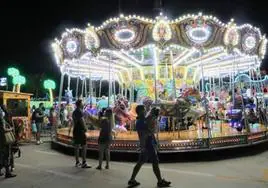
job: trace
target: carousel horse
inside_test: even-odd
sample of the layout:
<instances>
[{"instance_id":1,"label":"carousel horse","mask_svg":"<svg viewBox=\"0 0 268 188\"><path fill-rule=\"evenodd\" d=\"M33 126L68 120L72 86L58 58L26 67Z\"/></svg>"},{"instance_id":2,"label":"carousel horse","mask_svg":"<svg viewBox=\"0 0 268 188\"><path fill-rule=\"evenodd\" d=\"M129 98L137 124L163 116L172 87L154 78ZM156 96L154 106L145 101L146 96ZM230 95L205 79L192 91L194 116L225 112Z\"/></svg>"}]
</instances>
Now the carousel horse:
<instances>
[{"instance_id":1,"label":"carousel horse","mask_svg":"<svg viewBox=\"0 0 268 188\"><path fill-rule=\"evenodd\" d=\"M117 101L116 100L115 106L113 110L114 114L115 114L115 118L116 126L117 130L121 132L125 132L128 130L124 127L131 122L131 117L127 109L126 105L126 101L121 99Z\"/></svg>"},{"instance_id":2,"label":"carousel horse","mask_svg":"<svg viewBox=\"0 0 268 188\"><path fill-rule=\"evenodd\" d=\"M193 88L188 88L184 90L181 95L182 98L186 98L190 99L195 98L196 101L200 101L201 98L200 93L198 90L199 89Z\"/></svg>"},{"instance_id":3,"label":"carousel horse","mask_svg":"<svg viewBox=\"0 0 268 188\"><path fill-rule=\"evenodd\" d=\"M181 124L189 126L193 125L196 120L200 117L201 117L204 112L193 107L190 100L187 98L180 97L174 102L175 101L169 102L167 101L158 105L160 105L160 115L163 116L168 116L172 117L179 118Z\"/></svg>"}]
</instances>

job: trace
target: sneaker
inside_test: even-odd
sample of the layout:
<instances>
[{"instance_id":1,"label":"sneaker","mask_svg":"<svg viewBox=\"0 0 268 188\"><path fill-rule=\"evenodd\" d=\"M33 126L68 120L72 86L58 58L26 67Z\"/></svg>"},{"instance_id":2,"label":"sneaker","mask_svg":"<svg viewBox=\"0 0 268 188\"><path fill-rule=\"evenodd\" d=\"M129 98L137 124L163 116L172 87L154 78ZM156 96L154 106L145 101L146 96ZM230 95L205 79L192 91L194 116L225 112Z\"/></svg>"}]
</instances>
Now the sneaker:
<instances>
[{"instance_id":1,"label":"sneaker","mask_svg":"<svg viewBox=\"0 0 268 188\"><path fill-rule=\"evenodd\" d=\"M40 145L40 141L37 141L36 144L39 145Z\"/></svg>"},{"instance_id":2,"label":"sneaker","mask_svg":"<svg viewBox=\"0 0 268 188\"><path fill-rule=\"evenodd\" d=\"M107 165L106 164L105 169L109 169L109 165Z\"/></svg>"},{"instance_id":3,"label":"sneaker","mask_svg":"<svg viewBox=\"0 0 268 188\"><path fill-rule=\"evenodd\" d=\"M75 164L75 167L80 167L82 165L78 160Z\"/></svg>"},{"instance_id":4,"label":"sneaker","mask_svg":"<svg viewBox=\"0 0 268 188\"><path fill-rule=\"evenodd\" d=\"M132 187L139 186L141 184L135 180L129 180L128 183L128 185Z\"/></svg>"},{"instance_id":5,"label":"sneaker","mask_svg":"<svg viewBox=\"0 0 268 188\"><path fill-rule=\"evenodd\" d=\"M87 165L87 163L85 161L81 166L81 168L91 168L91 166Z\"/></svg>"},{"instance_id":6,"label":"sneaker","mask_svg":"<svg viewBox=\"0 0 268 188\"><path fill-rule=\"evenodd\" d=\"M102 167L101 166L97 166L96 169L98 170L102 170Z\"/></svg>"},{"instance_id":7,"label":"sneaker","mask_svg":"<svg viewBox=\"0 0 268 188\"><path fill-rule=\"evenodd\" d=\"M43 142L44 141L40 140L40 144L43 144Z\"/></svg>"},{"instance_id":8,"label":"sneaker","mask_svg":"<svg viewBox=\"0 0 268 188\"><path fill-rule=\"evenodd\" d=\"M171 184L171 182L167 181L164 179L162 179L162 181L157 183L157 186L160 187L169 187Z\"/></svg>"},{"instance_id":9,"label":"sneaker","mask_svg":"<svg viewBox=\"0 0 268 188\"><path fill-rule=\"evenodd\" d=\"M9 173L10 174L6 174L5 177L6 179L11 178L13 178L17 176L17 175Z\"/></svg>"}]
</instances>

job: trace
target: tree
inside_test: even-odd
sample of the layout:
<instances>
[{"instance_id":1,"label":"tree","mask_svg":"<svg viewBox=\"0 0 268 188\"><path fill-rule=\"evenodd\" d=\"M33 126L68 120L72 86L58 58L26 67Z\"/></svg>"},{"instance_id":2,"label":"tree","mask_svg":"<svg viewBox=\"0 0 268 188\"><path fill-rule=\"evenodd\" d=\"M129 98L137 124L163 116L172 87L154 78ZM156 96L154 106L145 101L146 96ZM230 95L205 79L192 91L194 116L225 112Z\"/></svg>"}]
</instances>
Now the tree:
<instances>
[{"instance_id":1,"label":"tree","mask_svg":"<svg viewBox=\"0 0 268 188\"><path fill-rule=\"evenodd\" d=\"M12 78L14 79L12 81L14 86L16 86L16 90L15 91L19 93L20 92L20 88L22 84L23 86L26 82L26 80L24 76L18 75Z\"/></svg>"},{"instance_id":2,"label":"tree","mask_svg":"<svg viewBox=\"0 0 268 188\"><path fill-rule=\"evenodd\" d=\"M49 90L50 98L50 102L52 106L53 104L53 94L52 90L56 89L56 85L54 81L49 79L48 79L44 81L44 88L48 90Z\"/></svg>"},{"instance_id":3,"label":"tree","mask_svg":"<svg viewBox=\"0 0 268 188\"><path fill-rule=\"evenodd\" d=\"M13 79L14 81L14 77L21 75L20 74L19 70L15 68L11 67L9 68L8 68L7 72L9 76L11 76ZM15 92L15 85L17 85L13 83L13 92Z\"/></svg>"}]
</instances>

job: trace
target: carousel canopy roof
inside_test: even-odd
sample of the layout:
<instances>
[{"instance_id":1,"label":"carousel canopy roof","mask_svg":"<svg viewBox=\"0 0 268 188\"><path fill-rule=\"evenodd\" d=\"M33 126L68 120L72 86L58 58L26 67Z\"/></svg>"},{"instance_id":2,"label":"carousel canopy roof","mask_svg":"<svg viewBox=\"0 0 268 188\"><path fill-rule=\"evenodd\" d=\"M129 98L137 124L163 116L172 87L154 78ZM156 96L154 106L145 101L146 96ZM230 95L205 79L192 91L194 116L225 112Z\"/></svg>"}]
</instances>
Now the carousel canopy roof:
<instances>
[{"instance_id":1,"label":"carousel canopy roof","mask_svg":"<svg viewBox=\"0 0 268 188\"><path fill-rule=\"evenodd\" d=\"M62 72L74 77L79 77L83 78L90 77L94 79L106 79L110 78L125 82L121 73L126 71L130 81L131 79L132 68L139 70L140 75L140 79L144 79L143 67L163 64L175 67L178 66L184 66L188 68L202 68L204 75L217 75L224 73L244 71L250 68L258 68L265 55L267 42L265 35L262 35L259 29L248 24L237 26L233 20L226 24L219 21L216 17L199 14L197 15L186 15L174 20L170 20L162 15L154 19L150 19L134 15L130 16L122 16L106 20L100 27L94 27L89 24L87 28L83 29L68 29L62 34L61 39L55 39L52 46L56 60Z\"/></svg>"}]
</instances>

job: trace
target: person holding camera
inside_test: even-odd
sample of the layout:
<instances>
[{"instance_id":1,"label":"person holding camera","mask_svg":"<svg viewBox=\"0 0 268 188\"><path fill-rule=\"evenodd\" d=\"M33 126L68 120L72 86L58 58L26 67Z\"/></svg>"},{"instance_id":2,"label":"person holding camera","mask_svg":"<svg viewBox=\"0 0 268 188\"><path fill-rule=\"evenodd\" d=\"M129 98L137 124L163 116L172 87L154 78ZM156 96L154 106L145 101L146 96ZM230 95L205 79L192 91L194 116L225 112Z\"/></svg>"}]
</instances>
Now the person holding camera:
<instances>
[{"instance_id":1,"label":"person holding camera","mask_svg":"<svg viewBox=\"0 0 268 188\"><path fill-rule=\"evenodd\" d=\"M143 164L149 161L150 162L152 163L153 171L158 181L157 186L160 187L169 187L171 183L162 178L159 166L159 161L157 151L157 141L154 135L154 132L157 119L159 115L159 110L155 108L151 109L147 116L145 115L146 113L144 105L139 105L136 107L137 119L136 124L136 128L139 138L140 144L140 148L141 150L139 155L139 159L136 165L133 170L132 175L128 183L129 186L134 187L140 185L140 183L135 180L135 179Z\"/></svg>"}]
</instances>

